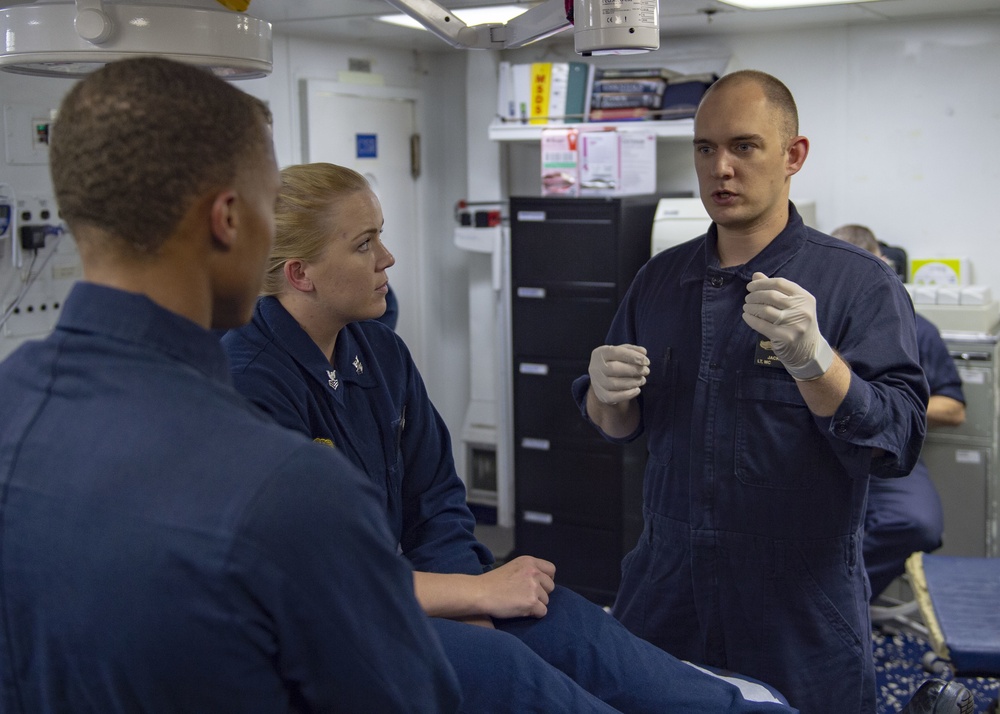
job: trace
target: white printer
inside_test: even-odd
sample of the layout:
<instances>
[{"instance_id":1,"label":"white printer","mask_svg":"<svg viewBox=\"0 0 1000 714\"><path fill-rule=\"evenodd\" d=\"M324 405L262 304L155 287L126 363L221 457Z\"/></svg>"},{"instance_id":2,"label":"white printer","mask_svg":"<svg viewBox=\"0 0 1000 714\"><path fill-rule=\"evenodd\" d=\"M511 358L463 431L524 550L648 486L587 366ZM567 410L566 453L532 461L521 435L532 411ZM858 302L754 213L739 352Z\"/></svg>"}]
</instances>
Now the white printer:
<instances>
[{"instance_id":1,"label":"white printer","mask_svg":"<svg viewBox=\"0 0 1000 714\"><path fill-rule=\"evenodd\" d=\"M663 198L658 202L653 222L651 242L651 256L669 247L688 241L705 233L712 222L700 198ZM811 202L796 203L796 207L806 224L815 227L815 204Z\"/></svg>"}]
</instances>

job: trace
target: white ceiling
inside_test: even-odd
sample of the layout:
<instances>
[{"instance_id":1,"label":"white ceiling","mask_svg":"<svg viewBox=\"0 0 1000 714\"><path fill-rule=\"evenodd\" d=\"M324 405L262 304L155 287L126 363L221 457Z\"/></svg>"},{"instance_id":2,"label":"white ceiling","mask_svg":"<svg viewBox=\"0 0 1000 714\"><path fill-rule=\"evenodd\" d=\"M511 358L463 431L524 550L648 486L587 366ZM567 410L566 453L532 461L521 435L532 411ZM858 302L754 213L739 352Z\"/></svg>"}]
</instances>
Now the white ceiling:
<instances>
[{"instance_id":1,"label":"white ceiling","mask_svg":"<svg viewBox=\"0 0 1000 714\"><path fill-rule=\"evenodd\" d=\"M883 22L902 19L927 19L976 15L1000 16L1000 0L891 0L788 10L748 11L713 0L660 0L660 34L665 37L687 35L712 35L782 29L789 30L811 27ZM408 49L452 51L451 47L428 32L391 26L374 20L374 16L398 12L384 0L251 0L248 14L270 21L276 33L333 41L369 42L373 45ZM436 0L444 7L453 10L460 7L502 3L517 0Z\"/></svg>"}]
</instances>

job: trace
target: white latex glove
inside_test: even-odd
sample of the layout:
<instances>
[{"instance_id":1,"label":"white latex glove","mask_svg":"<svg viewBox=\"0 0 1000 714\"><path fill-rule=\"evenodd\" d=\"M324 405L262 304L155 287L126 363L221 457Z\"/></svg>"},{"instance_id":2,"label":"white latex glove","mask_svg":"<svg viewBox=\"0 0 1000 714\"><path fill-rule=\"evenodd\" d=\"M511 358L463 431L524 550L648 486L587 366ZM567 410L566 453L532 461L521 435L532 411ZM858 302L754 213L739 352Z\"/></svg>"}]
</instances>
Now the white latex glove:
<instances>
[{"instance_id":1,"label":"white latex glove","mask_svg":"<svg viewBox=\"0 0 1000 714\"><path fill-rule=\"evenodd\" d=\"M601 402L611 405L634 399L640 393L640 389L646 382L646 377L649 373L649 361L644 347L626 344L614 346L599 346L593 350L588 371L591 379L591 387L596 398Z\"/></svg>"},{"instance_id":2,"label":"white latex glove","mask_svg":"<svg viewBox=\"0 0 1000 714\"><path fill-rule=\"evenodd\" d=\"M753 273L743 308L743 319L752 328L770 340L773 351L793 378L804 382L821 377L833 362L833 351L819 330L816 315L816 302L814 296L795 283L783 278L769 278L761 272Z\"/></svg>"}]
</instances>

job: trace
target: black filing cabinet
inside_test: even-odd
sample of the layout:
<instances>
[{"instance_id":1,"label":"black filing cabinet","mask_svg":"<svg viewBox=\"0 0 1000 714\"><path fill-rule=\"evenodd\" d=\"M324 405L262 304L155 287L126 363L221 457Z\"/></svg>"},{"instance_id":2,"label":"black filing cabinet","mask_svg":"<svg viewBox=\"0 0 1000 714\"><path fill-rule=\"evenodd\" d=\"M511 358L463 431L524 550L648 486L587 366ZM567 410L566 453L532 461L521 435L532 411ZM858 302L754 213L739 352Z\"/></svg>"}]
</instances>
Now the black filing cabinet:
<instances>
[{"instance_id":1,"label":"black filing cabinet","mask_svg":"<svg viewBox=\"0 0 1000 714\"><path fill-rule=\"evenodd\" d=\"M653 219L659 195L608 198L510 198L511 241L511 288L515 501L515 555L534 555L556 563L556 581L601 604L611 604L618 588L621 557L632 548L642 530L641 487L646 454L643 440L624 445L608 443L582 418L571 396L571 382L587 371L591 350L604 343L610 323L636 272L649 258Z\"/></svg>"}]
</instances>

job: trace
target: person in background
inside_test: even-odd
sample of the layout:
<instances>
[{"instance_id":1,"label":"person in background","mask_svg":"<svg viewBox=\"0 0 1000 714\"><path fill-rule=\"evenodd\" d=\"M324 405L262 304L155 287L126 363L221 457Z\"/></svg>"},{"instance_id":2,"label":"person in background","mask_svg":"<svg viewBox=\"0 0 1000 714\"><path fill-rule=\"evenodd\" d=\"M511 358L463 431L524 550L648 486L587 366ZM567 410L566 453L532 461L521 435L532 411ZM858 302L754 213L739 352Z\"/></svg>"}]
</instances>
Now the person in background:
<instances>
[{"instance_id":1,"label":"person in background","mask_svg":"<svg viewBox=\"0 0 1000 714\"><path fill-rule=\"evenodd\" d=\"M648 453L644 484L644 533L622 563L622 582L612 611L631 631L679 657L744 673L775 685L795 707L809 714L873 714L876 709L875 677L862 542L868 475L903 476L913 469L923 441L926 385L920 368L911 302L902 284L883 261L805 226L789 199L790 181L805 163L810 141L799 134L796 104L786 85L767 73L746 69L723 76L703 96L694 121L694 159L702 200L713 221L707 234L657 254L638 272L610 327L606 345L593 349L588 373L575 380L572 391L583 415L612 441L629 441L645 433ZM922 686L904 712L923 712L929 700L943 713L949 697L970 695L965 688L935 680Z\"/></svg>"},{"instance_id":2,"label":"person in background","mask_svg":"<svg viewBox=\"0 0 1000 714\"><path fill-rule=\"evenodd\" d=\"M79 248L85 277L72 288L51 336L20 348L0 364L0 709L8 713L102 712L219 713L456 711L459 701L455 676L413 594L411 570L399 559L381 515L375 488L342 456L276 424L233 390L224 353L211 329L235 327L250 318L274 234L273 208L280 184L272 144L269 113L264 104L198 67L147 56L108 64L74 85L60 106L50 145L51 173L59 208Z\"/></svg>"},{"instance_id":3,"label":"person in background","mask_svg":"<svg viewBox=\"0 0 1000 714\"><path fill-rule=\"evenodd\" d=\"M229 332L222 341L230 358L235 386L279 422L339 451L361 468L380 491L384 514L403 559L412 565L416 594L458 675L463 696L462 711L482 714L535 712L581 714L592 712L789 712L789 708L758 683L735 677L726 680L680 661L631 634L599 606L556 584L553 563L524 555L497 567L489 550L476 539L464 487L455 470L449 433L430 399L404 342L377 319L384 312L388 283L386 271L396 262L382 242L383 216L379 201L362 175L339 165L316 163L284 168L276 218L277 234L263 293L250 324Z\"/></svg>"},{"instance_id":4,"label":"person in background","mask_svg":"<svg viewBox=\"0 0 1000 714\"><path fill-rule=\"evenodd\" d=\"M905 560L916 551L932 552L941 546L944 525L941 501L922 457L907 477L886 479L874 475L869 482L863 549L865 566L871 586L872 602L898 577L905 572ZM958 426L965 422L965 403L960 375L937 328L923 316L915 313L919 357L930 391L926 414L928 427ZM850 223L836 229L830 234L883 259L882 252L875 235L865 226Z\"/></svg>"}]
</instances>

